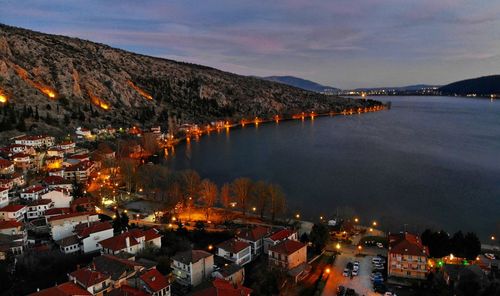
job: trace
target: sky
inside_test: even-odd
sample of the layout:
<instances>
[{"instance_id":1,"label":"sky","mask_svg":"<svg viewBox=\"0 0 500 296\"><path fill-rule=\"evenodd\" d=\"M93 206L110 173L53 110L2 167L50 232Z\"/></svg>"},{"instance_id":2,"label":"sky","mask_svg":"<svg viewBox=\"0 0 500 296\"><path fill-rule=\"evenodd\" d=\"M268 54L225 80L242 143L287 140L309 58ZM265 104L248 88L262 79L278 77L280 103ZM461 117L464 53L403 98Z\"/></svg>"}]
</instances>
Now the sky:
<instances>
[{"instance_id":1,"label":"sky","mask_svg":"<svg viewBox=\"0 0 500 296\"><path fill-rule=\"evenodd\" d=\"M205 65L244 75L292 75L339 88L398 86L414 84L444 84L458 80L500 73L500 0L242 0L30 0L0 0L0 23L46 32L82 38L144 54Z\"/></svg>"}]
</instances>

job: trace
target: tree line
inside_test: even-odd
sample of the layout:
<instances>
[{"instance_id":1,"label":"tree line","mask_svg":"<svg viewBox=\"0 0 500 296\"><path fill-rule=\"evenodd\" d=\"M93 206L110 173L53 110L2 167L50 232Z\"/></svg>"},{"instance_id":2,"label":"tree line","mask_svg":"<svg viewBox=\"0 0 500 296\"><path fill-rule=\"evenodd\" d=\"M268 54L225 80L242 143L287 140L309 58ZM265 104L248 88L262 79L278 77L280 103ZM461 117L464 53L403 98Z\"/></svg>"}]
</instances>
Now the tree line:
<instances>
[{"instance_id":1,"label":"tree line","mask_svg":"<svg viewBox=\"0 0 500 296\"><path fill-rule=\"evenodd\" d=\"M475 233L469 232L464 235L461 230L450 236L450 234L443 230L435 232L427 228L421 235L422 243L429 247L430 257L439 258L452 254L457 257L464 258L471 260L475 260L477 256L481 251L481 244L479 239Z\"/></svg>"}]
</instances>

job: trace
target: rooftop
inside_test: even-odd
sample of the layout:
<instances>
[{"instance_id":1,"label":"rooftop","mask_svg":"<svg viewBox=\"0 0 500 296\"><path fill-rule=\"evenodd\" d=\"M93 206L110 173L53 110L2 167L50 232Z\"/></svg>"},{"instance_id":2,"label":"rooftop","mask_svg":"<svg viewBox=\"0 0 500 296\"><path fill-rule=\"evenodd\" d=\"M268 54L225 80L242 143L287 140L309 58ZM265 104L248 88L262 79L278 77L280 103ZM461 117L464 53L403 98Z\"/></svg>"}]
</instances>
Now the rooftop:
<instances>
[{"instance_id":1,"label":"rooftop","mask_svg":"<svg viewBox=\"0 0 500 296\"><path fill-rule=\"evenodd\" d=\"M298 241L293 240L289 240L287 239L274 246L270 246L269 250L278 253L288 255L292 254L301 249L305 247L306 247L306 245Z\"/></svg>"},{"instance_id":2,"label":"rooftop","mask_svg":"<svg viewBox=\"0 0 500 296\"><path fill-rule=\"evenodd\" d=\"M294 233L294 231L287 229L282 229L275 232L271 235L269 237L271 240L276 241L282 240L289 237L290 236Z\"/></svg>"},{"instance_id":3,"label":"rooftop","mask_svg":"<svg viewBox=\"0 0 500 296\"><path fill-rule=\"evenodd\" d=\"M145 273L140 276L140 279L148 286L151 291L156 292L157 292L165 288L170 284L168 278L162 274L156 269L151 269Z\"/></svg>"},{"instance_id":4,"label":"rooftop","mask_svg":"<svg viewBox=\"0 0 500 296\"><path fill-rule=\"evenodd\" d=\"M92 296L92 294L72 282L68 282L49 288L45 289L35 293L29 294L29 296Z\"/></svg>"},{"instance_id":5,"label":"rooftop","mask_svg":"<svg viewBox=\"0 0 500 296\"><path fill-rule=\"evenodd\" d=\"M171 259L185 264L195 263L204 258L207 258L214 255L210 253L203 250L191 250L189 251L179 252L175 254Z\"/></svg>"},{"instance_id":6,"label":"rooftop","mask_svg":"<svg viewBox=\"0 0 500 296\"><path fill-rule=\"evenodd\" d=\"M429 253L427 247L423 245L419 237L420 236L406 232L405 233L389 234L389 253L393 253L405 255L420 256L427 256Z\"/></svg>"},{"instance_id":7,"label":"rooftop","mask_svg":"<svg viewBox=\"0 0 500 296\"><path fill-rule=\"evenodd\" d=\"M110 276L102 273L98 271L93 270L89 268L80 268L82 269L78 269L70 274L70 276L75 278L79 283L86 288L91 287L106 280L110 278Z\"/></svg>"},{"instance_id":8,"label":"rooftop","mask_svg":"<svg viewBox=\"0 0 500 296\"><path fill-rule=\"evenodd\" d=\"M246 242L235 240L237 239L231 239L217 245L216 247L224 250L231 253L237 253L251 246L250 245L250 244Z\"/></svg>"},{"instance_id":9,"label":"rooftop","mask_svg":"<svg viewBox=\"0 0 500 296\"><path fill-rule=\"evenodd\" d=\"M27 207L23 205L19 205L11 204L1 208L0 207L0 212L16 212L25 208Z\"/></svg>"},{"instance_id":10,"label":"rooftop","mask_svg":"<svg viewBox=\"0 0 500 296\"><path fill-rule=\"evenodd\" d=\"M236 286L228 281L221 279L216 278L212 283L213 286L209 288L193 293L193 296L246 296L252 294L252 289L239 285Z\"/></svg>"},{"instance_id":11,"label":"rooftop","mask_svg":"<svg viewBox=\"0 0 500 296\"><path fill-rule=\"evenodd\" d=\"M239 238L255 242L265 237L270 231L269 227L257 226L252 228L243 230L236 236Z\"/></svg>"},{"instance_id":12,"label":"rooftop","mask_svg":"<svg viewBox=\"0 0 500 296\"><path fill-rule=\"evenodd\" d=\"M86 224L88 223L82 223L75 226L75 233L81 238L85 238L89 236L90 234L99 232L111 229L113 228L111 224L108 221L104 222L97 221L92 223Z\"/></svg>"}]
</instances>

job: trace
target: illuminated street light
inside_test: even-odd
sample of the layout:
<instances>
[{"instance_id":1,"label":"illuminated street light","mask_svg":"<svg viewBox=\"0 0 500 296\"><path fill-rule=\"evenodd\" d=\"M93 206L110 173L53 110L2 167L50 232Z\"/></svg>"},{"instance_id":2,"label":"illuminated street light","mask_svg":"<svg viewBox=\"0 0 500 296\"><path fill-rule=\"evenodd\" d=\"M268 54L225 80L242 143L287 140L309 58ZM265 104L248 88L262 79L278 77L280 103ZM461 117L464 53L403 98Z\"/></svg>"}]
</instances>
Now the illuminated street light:
<instances>
[{"instance_id":1,"label":"illuminated street light","mask_svg":"<svg viewBox=\"0 0 500 296\"><path fill-rule=\"evenodd\" d=\"M176 221L176 217L172 217L171 219L172 221Z\"/></svg>"},{"instance_id":2,"label":"illuminated street light","mask_svg":"<svg viewBox=\"0 0 500 296\"><path fill-rule=\"evenodd\" d=\"M377 226L377 222L375 221L373 221L372 225L375 226Z\"/></svg>"},{"instance_id":3,"label":"illuminated street light","mask_svg":"<svg viewBox=\"0 0 500 296\"><path fill-rule=\"evenodd\" d=\"M360 219L356 218L353 220L357 223L360 221L358 220Z\"/></svg>"},{"instance_id":4,"label":"illuminated street light","mask_svg":"<svg viewBox=\"0 0 500 296\"><path fill-rule=\"evenodd\" d=\"M211 246L210 244L208 247L208 250L212 250L213 248L212 244Z\"/></svg>"},{"instance_id":5,"label":"illuminated street light","mask_svg":"<svg viewBox=\"0 0 500 296\"><path fill-rule=\"evenodd\" d=\"M325 271L327 274L330 274L331 271L330 268L326 268Z\"/></svg>"},{"instance_id":6,"label":"illuminated street light","mask_svg":"<svg viewBox=\"0 0 500 296\"><path fill-rule=\"evenodd\" d=\"M300 218L300 214L296 214L295 216L298 220Z\"/></svg>"},{"instance_id":7,"label":"illuminated street light","mask_svg":"<svg viewBox=\"0 0 500 296\"><path fill-rule=\"evenodd\" d=\"M256 211L256 207L254 207L251 209L255 212Z\"/></svg>"},{"instance_id":8,"label":"illuminated street light","mask_svg":"<svg viewBox=\"0 0 500 296\"><path fill-rule=\"evenodd\" d=\"M369 231L372 232L373 232L373 228L369 228Z\"/></svg>"},{"instance_id":9,"label":"illuminated street light","mask_svg":"<svg viewBox=\"0 0 500 296\"><path fill-rule=\"evenodd\" d=\"M337 243L335 247L337 250L340 250L341 246L340 243Z\"/></svg>"},{"instance_id":10,"label":"illuminated street light","mask_svg":"<svg viewBox=\"0 0 500 296\"><path fill-rule=\"evenodd\" d=\"M125 208L124 213L127 213L129 211L126 209Z\"/></svg>"},{"instance_id":11,"label":"illuminated street light","mask_svg":"<svg viewBox=\"0 0 500 296\"><path fill-rule=\"evenodd\" d=\"M494 241L496 240L496 237L495 236L491 236L491 240Z\"/></svg>"},{"instance_id":12,"label":"illuminated street light","mask_svg":"<svg viewBox=\"0 0 500 296\"><path fill-rule=\"evenodd\" d=\"M320 216L320 220L323 220L323 216Z\"/></svg>"}]
</instances>

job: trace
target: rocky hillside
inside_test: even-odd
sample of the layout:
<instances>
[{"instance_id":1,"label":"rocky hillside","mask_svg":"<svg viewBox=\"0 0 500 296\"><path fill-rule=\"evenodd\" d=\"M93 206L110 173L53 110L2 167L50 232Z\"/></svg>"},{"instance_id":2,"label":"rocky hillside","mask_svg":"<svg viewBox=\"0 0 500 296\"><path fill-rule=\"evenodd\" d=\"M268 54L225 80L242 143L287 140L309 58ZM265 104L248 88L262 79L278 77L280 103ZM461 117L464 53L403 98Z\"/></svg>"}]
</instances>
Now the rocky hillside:
<instances>
[{"instance_id":1,"label":"rocky hillside","mask_svg":"<svg viewBox=\"0 0 500 296\"><path fill-rule=\"evenodd\" d=\"M0 126L3 131L14 129L25 130L37 130L52 129L61 131L81 125L91 127L110 124L114 126L147 125L160 124L166 127L167 122L189 122L200 123L220 119L235 119L258 116L265 117L277 114L291 114L302 111L329 111L369 104L379 104L374 101L365 102L317 94L282 84L251 77L242 76L207 67L146 56L75 38L45 34L0 24L0 102Z\"/></svg>"}]
</instances>

